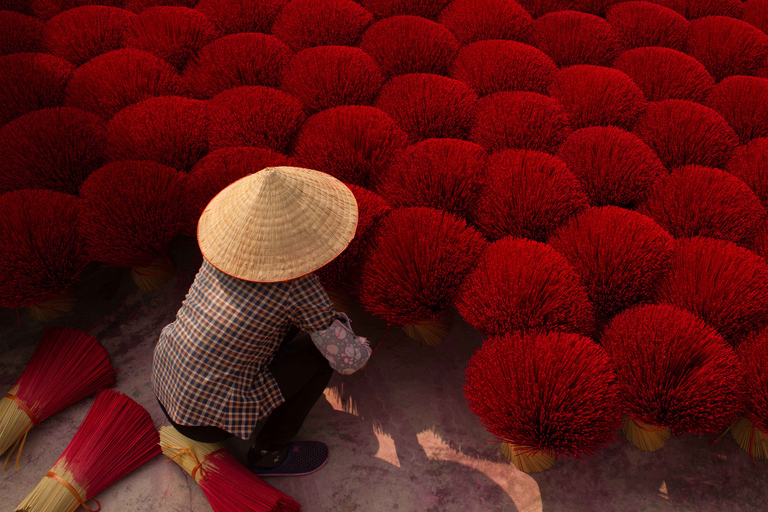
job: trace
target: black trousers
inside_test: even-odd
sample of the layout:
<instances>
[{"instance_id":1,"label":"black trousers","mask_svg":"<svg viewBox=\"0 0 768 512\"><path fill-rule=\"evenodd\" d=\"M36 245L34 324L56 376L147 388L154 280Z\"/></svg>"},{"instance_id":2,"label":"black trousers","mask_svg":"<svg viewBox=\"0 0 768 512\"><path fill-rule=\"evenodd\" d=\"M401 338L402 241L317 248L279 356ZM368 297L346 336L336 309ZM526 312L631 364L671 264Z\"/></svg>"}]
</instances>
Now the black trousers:
<instances>
[{"instance_id":1,"label":"black trousers","mask_svg":"<svg viewBox=\"0 0 768 512\"><path fill-rule=\"evenodd\" d=\"M256 427L255 444L264 450L273 451L281 450L295 437L312 408L323 393L332 375L333 371L328 362L315 346L308 334L302 333L296 328L292 327L268 368L277 382L285 401L270 414L267 419L259 422ZM233 436L228 432L215 426L189 426L179 425L170 419L162 403L161 408L171 424L183 435L198 442L214 443L223 441Z\"/></svg>"}]
</instances>

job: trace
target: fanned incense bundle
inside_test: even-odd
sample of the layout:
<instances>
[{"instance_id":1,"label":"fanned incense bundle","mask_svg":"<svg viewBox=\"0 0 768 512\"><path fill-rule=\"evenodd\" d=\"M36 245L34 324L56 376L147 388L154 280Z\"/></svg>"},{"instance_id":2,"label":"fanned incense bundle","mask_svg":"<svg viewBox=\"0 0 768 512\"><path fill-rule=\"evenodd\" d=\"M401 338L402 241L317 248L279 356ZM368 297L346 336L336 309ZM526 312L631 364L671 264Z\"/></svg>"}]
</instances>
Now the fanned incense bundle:
<instances>
[{"instance_id":1,"label":"fanned incense bundle","mask_svg":"<svg viewBox=\"0 0 768 512\"><path fill-rule=\"evenodd\" d=\"M202 489L215 512L299 512L302 506L293 499L265 482L242 465L219 443L200 443L183 436L171 426L165 426L160 429L160 444L163 453L176 463L195 479Z\"/></svg>"},{"instance_id":2,"label":"fanned incense bundle","mask_svg":"<svg viewBox=\"0 0 768 512\"><path fill-rule=\"evenodd\" d=\"M714 79L702 64L694 58L674 49L656 46L638 48L624 52L613 62L612 67L630 76L649 101L660 101L670 99L688 100L703 103L715 83Z\"/></svg>"},{"instance_id":3,"label":"fanned incense bundle","mask_svg":"<svg viewBox=\"0 0 768 512\"><path fill-rule=\"evenodd\" d=\"M115 372L110 362L108 353L95 337L71 328L53 328L45 332L31 359L9 392L0 401L0 456L9 450L4 464L5 469L14 449L19 446L16 464L18 468L21 452L29 430L54 414L102 389L112 386L115 382Z\"/></svg>"},{"instance_id":4,"label":"fanned incense bundle","mask_svg":"<svg viewBox=\"0 0 768 512\"><path fill-rule=\"evenodd\" d=\"M744 377L745 391L741 417L730 429L731 434L741 448L754 458L768 459L768 370L768 329L749 336L737 349L741 364L741 370Z\"/></svg>"},{"instance_id":5,"label":"fanned incense bundle","mask_svg":"<svg viewBox=\"0 0 768 512\"><path fill-rule=\"evenodd\" d=\"M102 491L160 453L159 436L147 411L124 394L109 390L105 390L99 394L71 441L52 468L25 499L16 507L15 512L72 512L81 506L88 510L87 502Z\"/></svg>"}]
</instances>

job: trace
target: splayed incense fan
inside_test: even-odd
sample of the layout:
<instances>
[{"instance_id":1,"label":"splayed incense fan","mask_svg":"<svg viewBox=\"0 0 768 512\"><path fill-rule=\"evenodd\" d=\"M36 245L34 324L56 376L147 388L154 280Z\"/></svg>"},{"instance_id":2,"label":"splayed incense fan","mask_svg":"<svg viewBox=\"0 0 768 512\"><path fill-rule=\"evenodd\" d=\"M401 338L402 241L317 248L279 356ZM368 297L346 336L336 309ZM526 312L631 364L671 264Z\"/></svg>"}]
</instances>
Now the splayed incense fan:
<instances>
[{"instance_id":1,"label":"splayed incense fan","mask_svg":"<svg viewBox=\"0 0 768 512\"><path fill-rule=\"evenodd\" d=\"M52 468L25 499L16 507L15 512L72 512L81 506L87 510L93 510L86 504L90 501L95 501L100 509L100 504L91 498L160 453L159 436L147 411L125 395L111 390L106 390L100 393L69 444Z\"/></svg>"},{"instance_id":2,"label":"splayed incense fan","mask_svg":"<svg viewBox=\"0 0 768 512\"><path fill-rule=\"evenodd\" d=\"M115 383L115 372L110 362L108 353L95 337L71 328L52 328L44 333L31 359L8 393L0 401L0 455L8 451L4 466L4 470L14 450L18 446L16 465L18 471L21 452L27 435L31 429L47 418L73 404Z\"/></svg>"},{"instance_id":3,"label":"splayed incense fan","mask_svg":"<svg viewBox=\"0 0 768 512\"><path fill-rule=\"evenodd\" d=\"M237 461L220 443L199 443L182 435L172 427L165 426L160 429L160 445L164 454L183 468L200 486L215 512L299 512L302 506L290 497L263 481Z\"/></svg>"}]
</instances>

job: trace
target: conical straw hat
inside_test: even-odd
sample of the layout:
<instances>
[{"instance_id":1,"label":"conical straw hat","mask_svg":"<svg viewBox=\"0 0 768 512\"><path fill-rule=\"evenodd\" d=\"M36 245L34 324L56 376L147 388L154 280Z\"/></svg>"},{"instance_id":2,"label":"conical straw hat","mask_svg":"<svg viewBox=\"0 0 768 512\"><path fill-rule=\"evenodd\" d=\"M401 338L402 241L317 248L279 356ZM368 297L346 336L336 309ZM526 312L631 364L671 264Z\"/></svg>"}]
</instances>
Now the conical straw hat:
<instances>
[{"instance_id":1,"label":"conical straw hat","mask_svg":"<svg viewBox=\"0 0 768 512\"><path fill-rule=\"evenodd\" d=\"M273 282L289 280L309 273L331 261L348 246L355 234L358 218L357 202L350 189L340 181L322 172L294 167L270 167L240 179L221 191L206 207L198 223L197 237L203 256L215 267L228 274L241 279L260 282Z\"/></svg>"}]
</instances>

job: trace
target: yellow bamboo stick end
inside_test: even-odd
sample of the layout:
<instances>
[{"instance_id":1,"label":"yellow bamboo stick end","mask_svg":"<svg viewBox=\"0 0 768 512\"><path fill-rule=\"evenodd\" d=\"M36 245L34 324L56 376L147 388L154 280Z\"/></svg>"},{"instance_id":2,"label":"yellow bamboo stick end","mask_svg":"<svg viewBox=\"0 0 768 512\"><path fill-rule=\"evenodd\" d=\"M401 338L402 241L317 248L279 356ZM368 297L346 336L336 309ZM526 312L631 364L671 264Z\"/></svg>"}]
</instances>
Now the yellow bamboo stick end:
<instances>
[{"instance_id":1,"label":"yellow bamboo stick end","mask_svg":"<svg viewBox=\"0 0 768 512\"><path fill-rule=\"evenodd\" d=\"M76 297L71 290L66 290L57 296L42 302L29 306L28 309L32 317L41 322L48 322L62 317L73 308L76 302Z\"/></svg>"},{"instance_id":2,"label":"yellow bamboo stick end","mask_svg":"<svg viewBox=\"0 0 768 512\"><path fill-rule=\"evenodd\" d=\"M522 446L504 442L501 446L501 453L520 470L527 473L534 473L541 472L553 466L555 462L555 457L553 452L548 450L537 450L531 447Z\"/></svg>"},{"instance_id":3,"label":"yellow bamboo stick end","mask_svg":"<svg viewBox=\"0 0 768 512\"><path fill-rule=\"evenodd\" d=\"M452 326L452 318L448 312L443 312L434 320L410 324L403 327L403 330L408 336L416 341L432 346L440 344L448 335Z\"/></svg>"},{"instance_id":4,"label":"yellow bamboo stick end","mask_svg":"<svg viewBox=\"0 0 768 512\"><path fill-rule=\"evenodd\" d=\"M632 418L626 414L623 417L622 432L629 441L643 451L655 451L663 447L667 441L671 436L671 428L649 424Z\"/></svg>"},{"instance_id":5,"label":"yellow bamboo stick end","mask_svg":"<svg viewBox=\"0 0 768 512\"><path fill-rule=\"evenodd\" d=\"M18 512L73 512L81 507L81 503L68 488L55 479L45 476L30 493L14 510ZM83 500L87 493L87 489L75 480L72 473L65 469L67 460L59 460L51 470L68 483Z\"/></svg>"},{"instance_id":6,"label":"yellow bamboo stick end","mask_svg":"<svg viewBox=\"0 0 768 512\"><path fill-rule=\"evenodd\" d=\"M28 414L19 406L17 402L9 398L4 397L0 399L0 457L5 457L0 460L0 466L6 468L20 442L27 431L32 427L33 423ZM14 386L8 393L16 395L19 386Z\"/></svg>"},{"instance_id":7,"label":"yellow bamboo stick end","mask_svg":"<svg viewBox=\"0 0 768 512\"><path fill-rule=\"evenodd\" d=\"M204 465L206 458L215 452L223 449L223 445L219 443L201 443L188 438L179 433L176 429L171 426L164 426L159 429L160 439L160 446L164 455L169 458L166 462L173 461L194 478L198 485L204 477L206 469Z\"/></svg>"},{"instance_id":8,"label":"yellow bamboo stick end","mask_svg":"<svg viewBox=\"0 0 768 512\"><path fill-rule=\"evenodd\" d=\"M139 288L144 291L153 291L165 285L173 277L175 270L172 264L165 258L159 257L148 266L144 267L136 267L132 268L131 274L134 281Z\"/></svg>"},{"instance_id":9,"label":"yellow bamboo stick end","mask_svg":"<svg viewBox=\"0 0 768 512\"><path fill-rule=\"evenodd\" d=\"M768 458L768 434L761 429L755 426L749 419L742 417L734 424L730 430L732 436L742 449L755 459L764 459Z\"/></svg>"}]
</instances>

